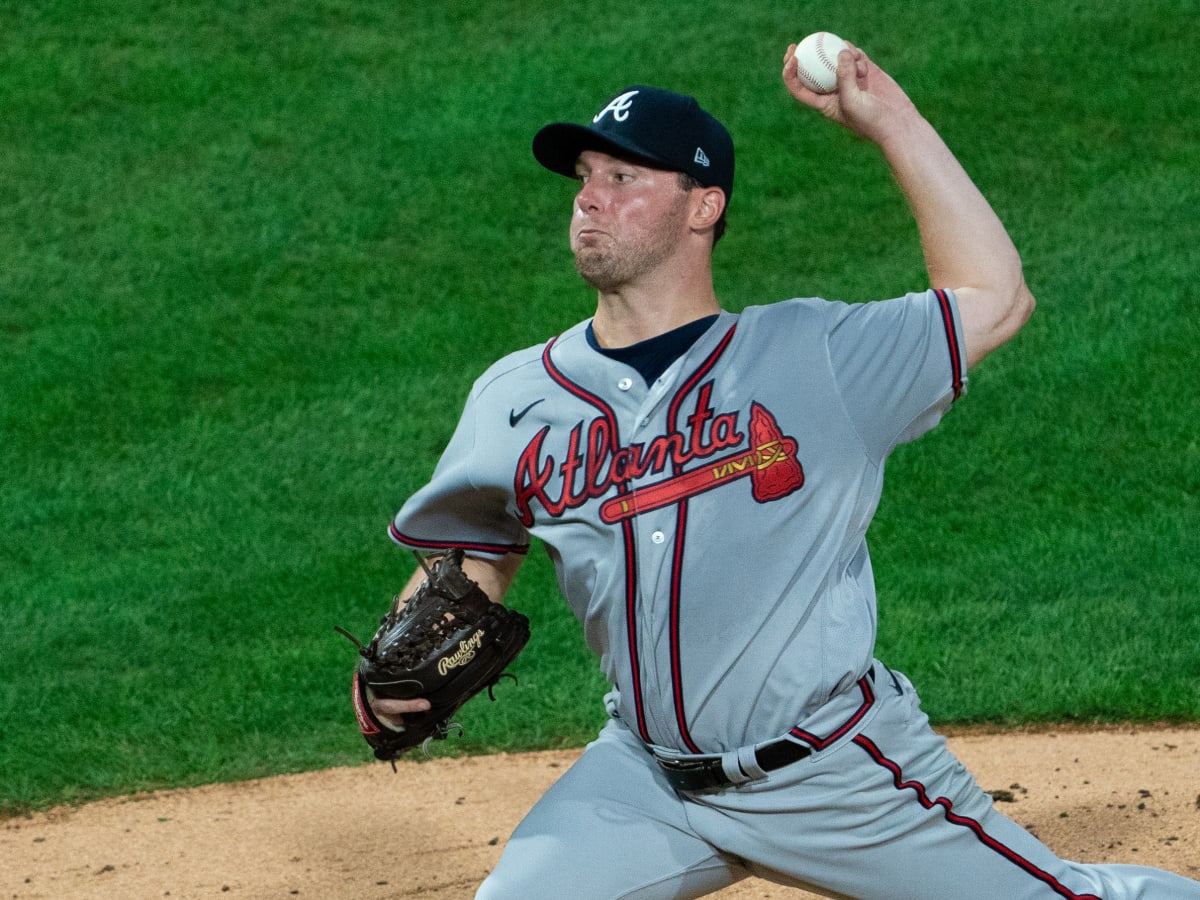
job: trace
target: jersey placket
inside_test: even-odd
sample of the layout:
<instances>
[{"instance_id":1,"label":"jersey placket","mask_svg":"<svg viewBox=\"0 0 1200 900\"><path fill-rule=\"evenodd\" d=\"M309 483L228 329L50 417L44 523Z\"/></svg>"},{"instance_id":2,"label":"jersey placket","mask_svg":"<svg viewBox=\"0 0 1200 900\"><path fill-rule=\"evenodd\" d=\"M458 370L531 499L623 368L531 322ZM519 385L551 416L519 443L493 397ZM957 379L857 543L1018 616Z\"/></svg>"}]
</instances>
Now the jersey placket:
<instances>
[{"instance_id":1,"label":"jersey placket","mask_svg":"<svg viewBox=\"0 0 1200 900\"><path fill-rule=\"evenodd\" d=\"M643 714L652 732L661 735L674 730L674 723L668 711L672 709L671 646L669 603L670 566L674 544L675 509L666 508L636 515L629 520L633 539L633 558L627 562L636 570L636 598L632 608L635 613L636 648L639 657L635 667L640 674L640 694L644 705ZM617 386L628 393L629 400L635 402L641 397L627 430L629 444L649 445L664 434L663 407L675 382L671 374L679 369L674 366L647 389L641 381L620 382ZM664 470L647 472L641 479L628 485L630 490L672 474L669 464Z\"/></svg>"},{"instance_id":2,"label":"jersey placket","mask_svg":"<svg viewBox=\"0 0 1200 900\"><path fill-rule=\"evenodd\" d=\"M647 714L663 735L675 732L684 748L694 753L702 752L690 736L684 683L683 652L680 635L684 599L683 580L685 570L687 499L662 508L634 516L638 573L639 645L641 649L642 699L656 698L657 704ZM699 366L689 372L690 352L674 364L649 390L631 430L631 441L646 444L665 435L685 433L683 411L731 341L737 326L733 327ZM671 460L662 472L648 473L640 483L644 484L684 474L684 465Z\"/></svg>"}]
</instances>

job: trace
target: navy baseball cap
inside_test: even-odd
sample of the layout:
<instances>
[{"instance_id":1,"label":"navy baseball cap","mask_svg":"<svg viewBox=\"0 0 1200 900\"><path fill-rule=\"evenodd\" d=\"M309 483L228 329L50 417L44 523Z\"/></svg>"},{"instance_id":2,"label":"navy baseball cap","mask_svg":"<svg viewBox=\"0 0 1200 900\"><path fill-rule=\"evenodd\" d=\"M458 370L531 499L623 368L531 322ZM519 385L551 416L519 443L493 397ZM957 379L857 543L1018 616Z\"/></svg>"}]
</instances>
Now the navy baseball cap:
<instances>
[{"instance_id":1,"label":"navy baseball cap","mask_svg":"<svg viewBox=\"0 0 1200 900\"><path fill-rule=\"evenodd\" d=\"M727 205L732 194L734 171L734 146L728 131L692 97L652 87L640 85L629 87L608 101L588 126L560 122L547 125L535 134L532 147L535 158L549 170L573 179L578 156L585 150L600 151L655 168L684 172L706 187L719 187L724 191Z\"/></svg>"}]
</instances>

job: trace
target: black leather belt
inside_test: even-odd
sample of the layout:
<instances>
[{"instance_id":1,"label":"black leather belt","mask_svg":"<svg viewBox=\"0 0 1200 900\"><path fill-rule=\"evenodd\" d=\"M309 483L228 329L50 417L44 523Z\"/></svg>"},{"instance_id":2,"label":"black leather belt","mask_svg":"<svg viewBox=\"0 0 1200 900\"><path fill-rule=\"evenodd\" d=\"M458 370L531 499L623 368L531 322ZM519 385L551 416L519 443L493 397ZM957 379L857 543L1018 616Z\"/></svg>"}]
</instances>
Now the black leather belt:
<instances>
[{"instance_id":1,"label":"black leather belt","mask_svg":"<svg viewBox=\"0 0 1200 900\"><path fill-rule=\"evenodd\" d=\"M683 792L693 792L726 788L736 784L725 774L721 756L671 758L654 755L656 761L675 790ZM755 749L756 764L765 772L774 771L806 758L813 753L811 747L783 738ZM874 682L874 668L867 670L865 677Z\"/></svg>"},{"instance_id":2,"label":"black leather belt","mask_svg":"<svg viewBox=\"0 0 1200 900\"><path fill-rule=\"evenodd\" d=\"M655 759L671 784L677 791L692 792L725 788L735 784L725 773L721 757L697 757L673 759L656 756ZM762 770L768 772L776 770L808 757L812 752L810 747L786 739L782 739L757 749L755 753L756 762Z\"/></svg>"}]
</instances>

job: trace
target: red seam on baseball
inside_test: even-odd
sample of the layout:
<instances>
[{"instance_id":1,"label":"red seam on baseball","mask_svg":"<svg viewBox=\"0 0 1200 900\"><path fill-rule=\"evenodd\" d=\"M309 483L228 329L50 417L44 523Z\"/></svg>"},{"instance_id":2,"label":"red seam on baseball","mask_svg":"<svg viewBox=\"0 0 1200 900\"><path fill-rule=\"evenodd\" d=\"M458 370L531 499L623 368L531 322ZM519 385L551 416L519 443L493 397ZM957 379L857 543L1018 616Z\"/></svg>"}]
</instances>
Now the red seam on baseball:
<instances>
[{"instance_id":1,"label":"red seam on baseball","mask_svg":"<svg viewBox=\"0 0 1200 900\"><path fill-rule=\"evenodd\" d=\"M818 55L835 74L836 72L837 66L835 62L831 61L825 51L824 42L824 35L822 34L817 41L817 51Z\"/></svg>"}]
</instances>

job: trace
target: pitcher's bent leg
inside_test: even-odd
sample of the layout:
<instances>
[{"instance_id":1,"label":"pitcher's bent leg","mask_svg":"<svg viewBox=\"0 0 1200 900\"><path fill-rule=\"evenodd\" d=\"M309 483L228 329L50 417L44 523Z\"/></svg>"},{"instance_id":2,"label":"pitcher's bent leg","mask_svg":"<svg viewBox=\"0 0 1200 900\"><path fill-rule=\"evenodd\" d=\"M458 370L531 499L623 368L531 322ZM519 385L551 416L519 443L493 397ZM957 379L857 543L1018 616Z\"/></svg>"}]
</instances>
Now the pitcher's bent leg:
<instances>
[{"instance_id":1,"label":"pitcher's bent leg","mask_svg":"<svg viewBox=\"0 0 1200 900\"><path fill-rule=\"evenodd\" d=\"M575 764L544 795L515 830L497 866L478 891L475 900L615 900L622 897L643 900L677 900L702 896L734 883L747 874L736 859L729 858L695 835L688 823L685 807L641 745L622 725L611 721Z\"/></svg>"},{"instance_id":2,"label":"pitcher's bent leg","mask_svg":"<svg viewBox=\"0 0 1200 900\"><path fill-rule=\"evenodd\" d=\"M1155 868L1122 865L1089 865L1061 859L1032 834L996 810L993 801L930 726L907 679L897 673L876 670L876 705L856 733L850 732L836 744L740 790L698 797L689 817L698 833L743 861L749 871L768 879L859 900L1200 900L1200 883Z\"/></svg>"}]
</instances>

